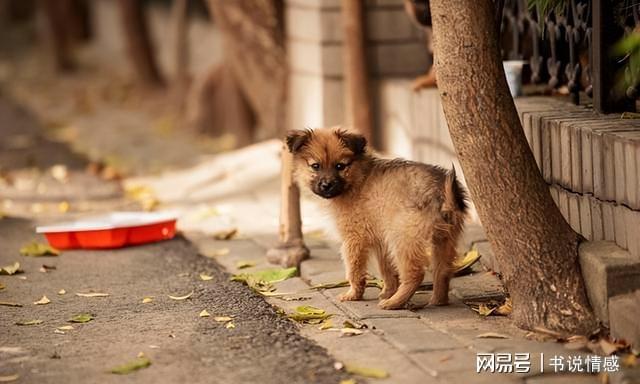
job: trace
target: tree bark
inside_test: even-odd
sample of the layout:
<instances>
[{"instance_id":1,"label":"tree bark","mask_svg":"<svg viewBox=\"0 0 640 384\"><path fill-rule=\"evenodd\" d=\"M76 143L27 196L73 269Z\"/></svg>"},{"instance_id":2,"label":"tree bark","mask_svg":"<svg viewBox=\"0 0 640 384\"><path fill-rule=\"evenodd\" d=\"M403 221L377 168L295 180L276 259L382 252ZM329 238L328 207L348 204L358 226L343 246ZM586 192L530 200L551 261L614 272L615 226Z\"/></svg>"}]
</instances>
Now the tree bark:
<instances>
[{"instance_id":1,"label":"tree bark","mask_svg":"<svg viewBox=\"0 0 640 384\"><path fill-rule=\"evenodd\" d=\"M174 53L174 63L173 92L177 100L179 112L183 113L186 102L185 99L190 82L189 71L189 58L188 21L188 0L174 0L172 8L173 37Z\"/></svg>"},{"instance_id":2,"label":"tree bark","mask_svg":"<svg viewBox=\"0 0 640 384\"><path fill-rule=\"evenodd\" d=\"M142 2L137 0L118 0L118 4L121 18L128 55L136 74L144 85L156 87L160 86L164 83L155 58L153 45L151 41Z\"/></svg>"},{"instance_id":3,"label":"tree bark","mask_svg":"<svg viewBox=\"0 0 640 384\"><path fill-rule=\"evenodd\" d=\"M373 121L372 116L366 51L364 9L364 3L360 1L342 0L342 10L344 45L344 61L345 79L348 97L345 109L351 122L355 128L367 138L369 142L373 144Z\"/></svg>"},{"instance_id":4,"label":"tree bark","mask_svg":"<svg viewBox=\"0 0 640 384\"><path fill-rule=\"evenodd\" d=\"M286 125L286 104L287 68L284 43L283 0L263 0L258 2L251 0L209 0L208 5L214 19L222 34L225 52L225 62L256 115L258 128L256 132L258 139L283 136Z\"/></svg>"},{"instance_id":5,"label":"tree bark","mask_svg":"<svg viewBox=\"0 0 640 384\"><path fill-rule=\"evenodd\" d=\"M578 245L582 238L569 227L551 198L548 187L541 176L525 138L512 98L509 93L500 57L494 3L489 0L431 0L435 48L435 63L438 76L438 86L451 136L478 212L503 273L504 280L514 303L513 319L521 328L532 329L539 327L567 334L587 334L595 329L596 321L587 298L578 262Z\"/></svg>"},{"instance_id":6,"label":"tree bark","mask_svg":"<svg viewBox=\"0 0 640 384\"><path fill-rule=\"evenodd\" d=\"M44 40L46 40L53 58L56 70L60 72L71 71L76 67L73 59L71 50L72 46L66 18L65 6L62 6L55 1L47 0L40 0L39 5L46 19L48 34L44 36Z\"/></svg>"}]
</instances>

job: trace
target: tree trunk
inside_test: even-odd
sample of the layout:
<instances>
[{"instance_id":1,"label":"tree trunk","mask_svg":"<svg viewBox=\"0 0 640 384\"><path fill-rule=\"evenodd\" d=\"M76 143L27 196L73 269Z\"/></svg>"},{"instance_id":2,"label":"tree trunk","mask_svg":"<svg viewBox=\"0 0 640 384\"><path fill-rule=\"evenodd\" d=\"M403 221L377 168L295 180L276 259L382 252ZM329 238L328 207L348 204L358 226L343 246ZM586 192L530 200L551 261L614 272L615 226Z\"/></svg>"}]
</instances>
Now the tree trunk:
<instances>
[{"instance_id":1,"label":"tree trunk","mask_svg":"<svg viewBox=\"0 0 640 384\"><path fill-rule=\"evenodd\" d=\"M342 13L344 36L344 59L345 79L347 87L346 110L349 118L354 127L372 143L374 139L369 86L365 39L364 3L360 1L342 0Z\"/></svg>"},{"instance_id":2,"label":"tree trunk","mask_svg":"<svg viewBox=\"0 0 640 384\"><path fill-rule=\"evenodd\" d=\"M225 51L225 62L256 115L258 129L256 133L258 139L281 136L286 126L286 89L287 69L284 45L283 0L263 0L258 2L251 0L209 0L208 4L214 19L222 34Z\"/></svg>"},{"instance_id":3,"label":"tree trunk","mask_svg":"<svg viewBox=\"0 0 640 384\"><path fill-rule=\"evenodd\" d=\"M451 136L469 185L469 189L490 242L503 271L504 280L514 303L513 318L517 325L526 329L544 328L566 334L587 334L595 329L596 321L587 298L578 262L578 245L582 238L569 227L551 198L548 187L541 176L525 138L504 74L500 57L494 5L491 0L431 0L438 86Z\"/></svg>"},{"instance_id":4,"label":"tree trunk","mask_svg":"<svg viewBox=\"0 0 640 384\"><path fill-rule=\"evenodd\" d=\"M43 36L53 57L56 70L61 72L73 70L75 66L71 51L71 42L70 35L67 24L65 8L55 1L49 0L40 0L39 5L45 17L47 26L47 34Z\"/></svg>"},{"instance_id":5,"label":"tree trunk","mask_svg":"<svg viewBox=\"0 0 640 384\"><path fill-rule=\"evenodd\" d=\"M145 85L150 86L159 86L163 85L163 81L155 59L153 46L150 37L143 7L143 2L136 0L119 0L118 3L129 58L136 74Z\"/></svg>"},{"instance_id":6,"label":"tree trunk","mask_svg":"<svg viewBox=\"0 0 640 384\"><path fill-rule=\"evenodd\" d=\"M190 80L189 75L189 51L188 28L188 0L174 0L172 8L173 37L174 51L174 63L173 92L177 100L178 108L181 113L184 111L185 103L185 99Z\"/></svg>"}]
</instances>

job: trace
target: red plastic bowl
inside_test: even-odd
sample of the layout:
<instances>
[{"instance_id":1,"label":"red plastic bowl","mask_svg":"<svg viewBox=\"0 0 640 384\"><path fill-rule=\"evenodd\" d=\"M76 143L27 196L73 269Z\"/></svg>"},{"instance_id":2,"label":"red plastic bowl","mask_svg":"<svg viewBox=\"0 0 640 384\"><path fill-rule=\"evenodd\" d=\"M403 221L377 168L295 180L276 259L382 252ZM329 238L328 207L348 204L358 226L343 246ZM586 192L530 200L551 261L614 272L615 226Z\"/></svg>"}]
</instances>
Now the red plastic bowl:
<instances>
[{"instance_id":1,"label":"red plastic bowl","mask_svg":"<svg viewBox=\"0 0 640 384\"><path fill-rule=\"evenodd\" d=\"M171 239L175 236L177 219L175 215L157 212L116 212L101 216L93 217L76 221L56 224L48 226L41 226L36 228L36 233L43 233L52 247L59 249L85 248L90 249L106 249L123 247L129 245L135 245Z\"/></svg>"}]
</instances>

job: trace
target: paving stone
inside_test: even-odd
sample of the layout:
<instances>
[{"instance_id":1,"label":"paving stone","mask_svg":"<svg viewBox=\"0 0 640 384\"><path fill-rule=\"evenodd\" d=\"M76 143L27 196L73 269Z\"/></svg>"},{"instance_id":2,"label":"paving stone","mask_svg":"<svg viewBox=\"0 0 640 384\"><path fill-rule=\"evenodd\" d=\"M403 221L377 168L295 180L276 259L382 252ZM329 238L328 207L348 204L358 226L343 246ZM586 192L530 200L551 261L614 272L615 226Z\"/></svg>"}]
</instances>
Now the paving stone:
<instances>
[{"instance_id":1,"label":"paving stone","mask_svg":"<svg viewBox=\"0 0 640 384\"><path fill-rule=\"evenodd\" d=\"M342 273L342 277L339 281L344 279L344 272L342 272L343 267L341 262L336 260L322 259L314 258L312 254L311 258L303 261L300 266L300 273L303 278L308 281L313 281L315 276L327 273L332 273L338 271Z\"/></svg>"},{"instance_id":2,"label":"paving stone","mask_svg":"<svg viewBox=\"0 0 640 384\"><path fill-rule=\"evenodd\" d=\"M582 374L555 374L551 373L549 374L545 374L538 376L529 378L526 380L526 384L597 384L601 383L601 382L596 375Z\"/></svg>"},{"instance_id":3,"label":"paving stone","mask_svg":"<svg viewBox=\"0 0 640 384\"><path fill-rule=\"evenodd\" d=\"M580 213L579 204L578 199L579 201L580 196L574 193L567 192L569 213L568 221L573 230L580 233L581 220Z\"/></svg>"},{"instance_id":4,"label":"paving stone","mask_svg":"<svg viewBox=\"0 0 640 384\"><path fill-rule=\"evenodd\" d=\"M421 320L426 322L431 327L438 330L441 330L453 324L460 324L477 326L479 323L479 316L468 306L456 299L450 299L450 304L446 306L430 306L412 311L416 314L419 315Z\"/></svg>"},{"instance_id":5,"label":"paving stone","mask_svg":"<svg viewBox=\"0 0 640 384\"><path fill-rule=\"evenodd\" d=\"M504 298L505 294L504 286L495 273L491 272L483 272L474 274L452 278L450 286L451 294L464 301L484 301L494 299L500 299Z\"/></svg>"},{"instance_id":6,"label":"paving stone","mask_svg":"<svg viewBox=\"0 0 640 384\"><path fill-rule=\"evenodd\" d=\"M608 323L609 318L608 301L611 297L640 289L640 258L632 256L629 252L608 241L598 241L581 243L579 250L579 257L582 274L584 278L588 296L596 314L603 322Z\"/></svg>"},{"instance_id":7,"label":"paving stone","mask_svg":"<svg viewBox=\"0 0 640 384\"><path fill-rule=\"evenodd\" d=\"M611 241L615 241L615 233L614 210L614 205L608 202L601 202L602 218L604 240Z\"/></svg>"},{"instance_id":8,"label":"paving stone","mask_svg":"<svg viewBox=\"0 0 640 384\"><path fill-rule=\"evenodd\" d=\"M626 232L627 244L627 249L632 255L636 257L640 257L640 211L632 210L625 207L624 210L624 216Z\"/></svg>"},{"instance_id":9,"label":"paving stone","mask_svg":"<svg viewBox=\"0 0 640 384\"><path fill-rule=\"evenodd\" d=\"M460 342L445 333L432 329L424 322L416 318L404 318L400 319L369 319L368 323L373 324L377 330L381 331L383 338L400 350L407 353L423 352L427 351L458 348L463 346Z\"/></svg>"},{"instance_id":10,"label":"paving stone","mask_svg":"<svg viewBox=\"0 0 640 384\"><path fill-rule=\"evenodd\" d=\"M580 220L580 228L579 232L588 240L593 240L593 228L591 206L591 197L587 195L582 195L578 197L578 201Z\"/></svg>"},{"instance_id":11,"label":"paving stone","mask_svg":"<svg viewBox=\"0 0 640 384\"><path fill-rule=\"evenodd\" d=\"M345 281L345 275L344 271L340 270L333 270L313 275L305 276L305 280L312 286L317 285L331 283L335 283Z\"/></svg>"},{"instance_id":12,"label":"paving stone","mask_svg":"<svg viewBox=\"0 0 640 384\"><path fill-rule=\"evenodd\" d=\"M627 249L627 231L625 219L625 211L627 208L621 205L616 205L613 207L614 229L614 236L616 244L622 248Z\"/></svg>"},{"instance_id":13,"label":"paving stone","mask_svg":"<svg viewBox=\"0 0 640 384\"><path fill-rule=\"evenodd\" d=\"M382 369L389 373L389 377L385 379L376 379L374 383L394 383L429 384L438 382L434 376L430 375L428 370L421 369L419 365L379 336L371 332L356 336L348 337L341 337L335 332L324 331L314 334L313 338L320 345L326 348L331 355L335 357L337 361L347 364Z\"/></svg>"},{"instance_id":14,"label":"paving stone","mask_svg":"<svg viewBox=\"0 0 640 384\"><path fill-rule=\"evenodd\" d=\"M602 208L601 202L589 195L589 199L591 208L592 232L592 240L597 241L604 240L604 228Z\"/></svg>"},{"instance_id":15,"label":"paving stone","mask_svg":"<svg viewBox=\"0 0 640 384\"><path fill-rule=\"evenodd\" d=\"M523 383L523 379L515 376L515 375L495 373L477 373L474 369L473 371L455 372L444 373L444 374L438 376L443 383L462 383L485 384L508 384Z\"/></svg>"},{"instance_id":16,"label":"paving stone","mask_svg":"<svg viewBox=\"0 0 640 384\"><path fill-rule=\"evenodd\" d=\"M418 317L417 313L407 310L386 310L378 308L378 300L377 298L380 290L376 288L366 288L364 296L364 300L358 301L350 301L340 302L336 297L349 289L345 287L346 288L340 288L324 290L323 293L333 301L336 305L344 310L355 318L359 320L377 318L405 318Z\"/></svg>"},{"instance_id":17,"label":"paving stone","mask_svg":"<svg viewBox=\"0 0 640 384\"><path fill-rule=\"evenodd\" d=\"M411 359L426 371L434 372L441 377L444 373L457 372L468 372L476 369L476 352L471 349L465 348L458 348L449 350L422 352L411 354Z\"/></svg>"},{"instance_id":18,"label":"paving stone","mask_svg":"<svg viewBox=\"0 0 640 384\"><path fill-rule=\"evenodd\" d=\"M640 290L622 295L615 296L609 299L609 316L610 328L613 336L619 338L623 338L636 347L640 346L640 324L637 319L640 319Z\"/></svg>"}]
</instances>

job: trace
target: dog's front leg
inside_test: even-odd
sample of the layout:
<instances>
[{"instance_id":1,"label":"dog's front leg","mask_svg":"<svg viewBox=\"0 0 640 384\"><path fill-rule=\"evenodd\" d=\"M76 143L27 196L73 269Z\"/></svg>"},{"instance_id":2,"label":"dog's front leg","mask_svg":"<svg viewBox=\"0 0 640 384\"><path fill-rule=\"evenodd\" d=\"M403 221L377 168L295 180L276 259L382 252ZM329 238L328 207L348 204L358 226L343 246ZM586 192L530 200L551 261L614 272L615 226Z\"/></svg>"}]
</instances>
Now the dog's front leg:
<instances>
[{"instance_id":1,"label":"dog's front leg","mask_svg":"<svg viewBox=\"0 0 640 384\"><path fill-rule=\"evenodd\" d=\"M362 243L355 241L344 241L341 251L346 271L346 277L350 285L350 288L347 292L340 295L338 300L345 301L352 301L361 300L363 296L366 284L366 278L368 255L367 249Z\"/></svg>"}]
</instances>

